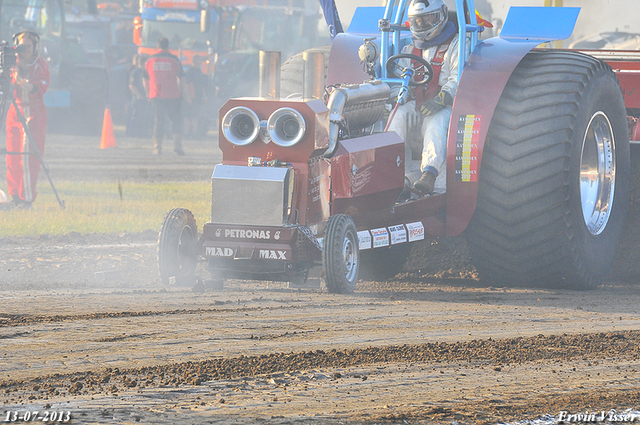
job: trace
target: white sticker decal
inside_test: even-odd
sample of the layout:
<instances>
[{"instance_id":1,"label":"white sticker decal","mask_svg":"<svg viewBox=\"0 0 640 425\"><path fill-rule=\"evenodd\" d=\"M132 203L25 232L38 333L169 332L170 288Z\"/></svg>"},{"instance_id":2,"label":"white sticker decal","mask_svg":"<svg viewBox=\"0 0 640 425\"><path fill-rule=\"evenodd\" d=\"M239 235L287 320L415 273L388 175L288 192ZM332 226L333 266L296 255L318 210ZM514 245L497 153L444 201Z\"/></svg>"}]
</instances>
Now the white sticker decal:
<instances>
[{"instance_id":1,"label":"white sticker decal","mask_svg":"<svg viewBox=\"0 0 640 425\"><path fill-rule=\"evenodd\" d=\"M371 233L373 237L373 247L375 248L385 246L389 246L389 236L388 232L386 228L380 228L378 229L371 229Z\"/></svg>"},{"instance_id":2,"label":"white sticker decal","mask_svg":"<svg viewBox=\"0 0 640 425\"><path fill-rule=\"evenodd\" d=\"M366 229L365 231L361 231L357 233L359 245L359 250L364 250L373 248L372 247L372 241L371 234Z\"/></svg>"},{"instance_id":3,"label":"white sticker decal","mask_svg":"<svg viewBox=\"0 0 640 425\"><path fill-rule=\"evenodd\" d=\"M407 242L407 233L403 224L398 225L389 227L389 230L391 238L391 245Z\"/></svg>"},{"instance_id":4,"label":"white sticker decal","mask_svg":"<svg viewBox=\"0 0 640 425\"><path fill-rule=\"evenodd\" d=\"M259 258L262 259L287 260L286 253L286 251L278 250L261 249L260 251L259 249Z\"/></svg>"},{"instance_id":5,"label":"white sticker decal","mask_svg":"<svg viewBox=\"0 0 640 425\"><path fill-rule=\"evenodd\" d=\"M424 225L420 222L416 222L412 223L405 224L409 232L408 238L409 242L420 240L424 240L425 235L424 234Z\"/></svg>"},{"instance_id":6,"label":"white sticker decal","mask_svg":"<svg viewBox=\"0 0 640 425\"><path fill-rule=\"evenodd\" d=\"M205 254L206 256L223 257L231 257L235 254L234 253L233 249L229 248L211 247L206 247Z\"/></svg>"},{"instance_id":7,"label":"white sticker decal","mask_svg":"<svg viewBox=\"0 0 640 425\"><path fill-rule=\"evenodd\" d=\"M272 233L268 230L266 231L264 230L254 230L248 229L250 230L240 229L225 229L224 234L224 238L231 238L254 239L270 239Z\"/></svg>"}]
</instances>

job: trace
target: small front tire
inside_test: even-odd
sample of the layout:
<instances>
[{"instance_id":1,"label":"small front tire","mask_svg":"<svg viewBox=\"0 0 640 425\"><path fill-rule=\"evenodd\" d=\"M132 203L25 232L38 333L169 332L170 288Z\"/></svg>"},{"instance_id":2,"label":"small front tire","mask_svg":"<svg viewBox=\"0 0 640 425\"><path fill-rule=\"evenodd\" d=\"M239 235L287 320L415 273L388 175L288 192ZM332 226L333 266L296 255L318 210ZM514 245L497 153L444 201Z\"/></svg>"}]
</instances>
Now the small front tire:
<instances>
[{"instance_id":1,"label":"small front tire","mask_svg":"<svg viewBox=\"0 0 640 425\"><path fill-rule=\"evenodd\" d=\"M330 293L352 293L355 289L356 283L358 278L359 264L359 253L357 232L354 222L350 216L343 214L338 214L330 217L325 234L323 246L323 266L327 288Z\"/></svg>"},{"instance_id":2,"label":"small front tire","mask_svg":"<svg viewBox=\"0 0 640 425\"><path fill-rule=\"evenodd\" d=\"M195 282L195 270L197 263L197 254L196 250L197 242L197 227L195 219L193 215L189 210L182 208L174 208L166 215L159 234L158 245L158 262L160 275L163 283L168 284L172 276L177 284L189 286Z\"/></svg>"}]
</instances>

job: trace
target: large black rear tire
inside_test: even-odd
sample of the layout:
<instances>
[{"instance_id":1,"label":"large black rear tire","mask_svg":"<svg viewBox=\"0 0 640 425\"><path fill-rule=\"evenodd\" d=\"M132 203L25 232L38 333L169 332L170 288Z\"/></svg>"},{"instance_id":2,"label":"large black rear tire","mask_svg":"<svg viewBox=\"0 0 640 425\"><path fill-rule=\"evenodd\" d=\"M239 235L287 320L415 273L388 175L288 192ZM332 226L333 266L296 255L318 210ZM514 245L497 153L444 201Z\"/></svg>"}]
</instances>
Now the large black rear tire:
<instances>
[{"instance_id":1,"label":"large black rear tire","mask_svg":"<svg viewBox=\"0 0 640 425\"><path fill-rule=\"evenodd\" d=\"M618 81L608 65L593 58L576 52L539 50L529 53L517 67L504 90L489 129L479 173L479 190L476 210L466 233L472 259L482 279L493 284L512 286L539 286L559 288L587 289L596 286L611 269L622 234L626 216L629 188L629 146L625 107Z\"/></svg>"},{"instance_id":2,"label":"large black rear tire","mask_svg":"<svg viewBox=\"0 0 640 425\"><path fill-rule=\"evenodd\" d=\"M354 222L350 216L343 214L337 214L329 218L324 238L322 255L323 259L323 266L327 290L332 293L352 293L355 289L356 283L358 279L359 263L359 253L357 232Z\"/></svg>"},{"instance_id":3,"label":"large black rear tire","mask_svg":"<svg viewBox=\"0 0 640 425\"><path fill-rule=\"evenodd\" d=\"M158 245L158 262L160 275L164 284L168 284L171 277L175 277L176 284L180 285L189 286L196 282L195 271L197 263L197 254L196 250L197 242L197 227L195 219L192 213L188 210L181 208L175 208L170 211L166 215L159 234Z\"/></svg>"}]
</instances>

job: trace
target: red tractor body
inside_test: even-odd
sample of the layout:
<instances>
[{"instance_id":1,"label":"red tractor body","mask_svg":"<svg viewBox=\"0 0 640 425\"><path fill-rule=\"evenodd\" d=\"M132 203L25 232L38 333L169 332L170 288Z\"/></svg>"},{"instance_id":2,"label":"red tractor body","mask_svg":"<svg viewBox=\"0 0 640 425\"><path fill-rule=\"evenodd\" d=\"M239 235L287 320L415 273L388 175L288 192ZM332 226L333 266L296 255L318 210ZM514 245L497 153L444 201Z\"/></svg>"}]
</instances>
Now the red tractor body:
<instances>
[{"instance_id":1,"label":"red tractor body","mask_svg":"<svg viewBox=\"0 0 640 425\"><path fill-rule=\"evenodd\" d=\"M511 20L507 19L500 36L478 44L467 58L452 109L447 145L446 192L400 199L405 183L405 142L394 132L382 132L385 102L390 98L390 87L400 82L383 76L374 79L364 70L357 52L365 37L385 46L392 32L404 29L379 23L382 33L339 34L331 48L326 84L335 88L326 104L321 100L249 98L231 99L220 110L219 144L224 157L212 175L212 213L198 241L185 249L210 263L212 271L222 276L292 281L305 278L309 268L322 264L329 292L352 292L360 269L394 273L406 258L409 243L427 238L458 235L466 230L472 257L483 279L504 284L591 287L603 277L612 263L624 223L629 185L629 138L639 141L640 61L636 52L591 52L591 56L573 51L534 49L542 43L570 36L578 9L516 8ZM458 23L464 33L477 28L475 20L458 13ZM164 277L181 275L179 263L164 267ZM382 65L389 55L382 47ZM396 54L400 39L394 39ZM531 21L547 25L525 25Z\"/></svg>"}]
</instances>

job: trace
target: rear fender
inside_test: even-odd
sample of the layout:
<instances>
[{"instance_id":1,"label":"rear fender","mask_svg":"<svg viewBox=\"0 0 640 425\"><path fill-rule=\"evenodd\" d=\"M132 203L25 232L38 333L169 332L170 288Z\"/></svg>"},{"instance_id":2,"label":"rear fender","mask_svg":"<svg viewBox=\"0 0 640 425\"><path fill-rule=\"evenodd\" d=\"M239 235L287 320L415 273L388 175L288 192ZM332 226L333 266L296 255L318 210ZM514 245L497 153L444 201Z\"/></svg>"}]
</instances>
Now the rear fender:
<instances>
[{"instance_id":1,"label":"rear fender","mask_svg":"<svg viewBox=\"0 0 640 425\"><path fill-rule=\"evenodd\" d=\"M479 173L483 149L489 127L495 110L501 95L511 75L521 60L534 48L542 43L568 38L573 30L580 8L511 7L500 36L479 43L470 56L460 80L453 107L448 136L447 159L446 235L454 236L460 234L467 226L474 212L477 200Z\"/></svg>"}]
</instances>

